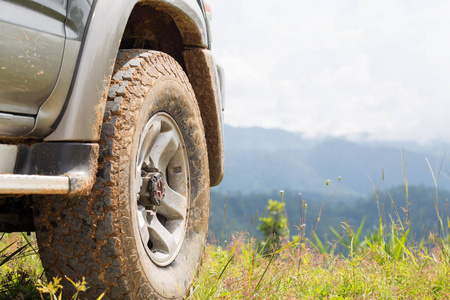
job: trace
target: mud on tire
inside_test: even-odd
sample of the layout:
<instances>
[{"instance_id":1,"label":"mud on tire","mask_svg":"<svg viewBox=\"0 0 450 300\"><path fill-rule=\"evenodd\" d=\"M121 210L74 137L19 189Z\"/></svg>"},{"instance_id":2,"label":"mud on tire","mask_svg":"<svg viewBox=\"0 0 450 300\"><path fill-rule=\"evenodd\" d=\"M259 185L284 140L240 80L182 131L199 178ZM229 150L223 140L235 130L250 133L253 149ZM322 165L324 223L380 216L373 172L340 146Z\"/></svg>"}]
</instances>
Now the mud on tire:
<instances>
[{"instance_id":1,"label":"mud on tire","mask_svg":"<svg viewBox=\"0 0 450 300\"><path fill-rule=\"evenodd\" d=\"M108 96L101 135L99 164L96 182L89 196L72 198L52 196L36 197L34 204L34 215L40 254L47 278L67 276L73 280L80 280L84 276L90 287L87 296L93 300L106 290L105 299L178 299L187 294L198 268L206 237L209 208L209 173L205 137L199 110L191 87L182 69L171 57L159 52L139 50L124 50L119 53ZM154 174L164 178L161 184L165 189L165 195L159 206L142 185ZM64 295L69 295L72 287L65 279Z\"/></svg>"}]
</instances>

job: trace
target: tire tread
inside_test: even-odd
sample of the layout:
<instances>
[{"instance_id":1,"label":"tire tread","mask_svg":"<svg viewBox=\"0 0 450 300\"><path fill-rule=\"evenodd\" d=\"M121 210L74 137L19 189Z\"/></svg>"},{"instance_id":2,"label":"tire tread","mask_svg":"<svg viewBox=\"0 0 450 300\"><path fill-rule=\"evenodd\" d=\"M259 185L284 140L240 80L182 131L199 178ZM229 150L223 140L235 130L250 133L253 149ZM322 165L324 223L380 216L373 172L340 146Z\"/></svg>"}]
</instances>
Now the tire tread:
<instances>
[{"instance_id":1,"label":"tire tread","mask_svg":"<svg viewBox=\"0 0 450 300\"><path fill-rule=\"evenodd\" d=\"M135 130L130 121L135 119L142 97L155 81L165 76L174 76L180 79L184 87L193 94L188 78L175 60L161 52L142 50L121 50L117 59L106 103L100 141L99 165L96 182L90 195L86 197L76 197L40 196L35 198L34 213L40 255L48 278L67 276L74 281L86 277L87 282L93 287L88 290L88 297L94 299L106 290L106 296L102 299L139 299L156 298L148 284L142 282L142 276L132 276L136 279L129 282L126 275L130 272L140 273L137 255L133 253L125 255L123 248L132 249L135 242L128 232L123 231L119 224L131 224L130 215L118 215L119 208L127 205L123 176L127 176L123 167L129 159L126 154L131 146L131 139ZM73 288L63 279L66 296Z\"/></svg>"}]
</instances>

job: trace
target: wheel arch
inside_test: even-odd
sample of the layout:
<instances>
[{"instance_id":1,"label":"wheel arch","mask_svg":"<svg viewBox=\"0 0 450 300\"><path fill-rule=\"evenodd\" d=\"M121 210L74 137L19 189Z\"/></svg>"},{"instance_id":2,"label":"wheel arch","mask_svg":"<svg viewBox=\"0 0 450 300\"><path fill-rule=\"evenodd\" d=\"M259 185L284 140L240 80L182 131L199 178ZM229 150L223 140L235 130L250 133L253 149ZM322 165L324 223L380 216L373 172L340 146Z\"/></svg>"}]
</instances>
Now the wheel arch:
<instances>
[{"instance_id":1,"label":"wheel arch","mask_svg":"<svg viewBox=\"0 0 450 300\"><path fill-rule=\"evenodd\" d=\"M209 43L206 25L202 10L196 0L148 0L136 1L122 0L114 6L110 6L110 0L96 0L95 11L89 25L79 58L77 70L65 108L54 128L53 132L44 139L48 141L97 141L99 138L108 89L117 51L121 48L141 48L161 51L170 55L180 64L187 74L192 85L200 108L208 144L211 184L212 186L220 184L224 174L222 107L221 79L217 71L217 67L211 54L207 47Z\"/></svg>"},{"instance_id":2,"label":"wheel arch","mask_svg":"<svg viewBox=\"0 0 450 300\"><path fill-rule=\"evenodd\" d=\"M212 186L219 185L224 175L224 158L222 112L222 94L220 88L220 79L213 57L201 39L201 30L193 20L182 13L179 9L161 1L141 1L133 8L124 31L120 48L124 49L139 48L161 51L173 57L182 67L187 74L190 82L194 90L201 113L207 142L210 170L210 181Z\"/></svg>"}]
</instances>

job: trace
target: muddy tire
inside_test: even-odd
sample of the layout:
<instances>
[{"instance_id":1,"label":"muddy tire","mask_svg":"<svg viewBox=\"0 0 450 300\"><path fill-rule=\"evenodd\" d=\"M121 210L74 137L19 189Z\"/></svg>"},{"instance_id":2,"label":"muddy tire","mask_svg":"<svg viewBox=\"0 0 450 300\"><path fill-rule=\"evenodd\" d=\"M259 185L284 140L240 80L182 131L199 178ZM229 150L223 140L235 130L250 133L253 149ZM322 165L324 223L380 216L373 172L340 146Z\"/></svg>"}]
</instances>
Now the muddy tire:
<instances>
[{"instance_id":1,"label":"muddy tire","mask_svg":"<svg viewBox=\"0 0 450 300\"><path fill-rule=\"evenodd\" d=\"M66 276L73 280L79 280L84 276L90 288L87 292L89 298L94 299L106 290L105 299L180 299L188 293L198 268L206 238L209 209L209 174L205 136L199 109L189 82L181 67L170 57L160 52L137 50L124 50L119 53L108 97L101 134L99 165L96 182L89 196L72 198L49 196L36 198L34 205L36 231L40 254L47 278ZM64 294L68 296L73 287L65 280Z\"/></svg>"}]
</instances>

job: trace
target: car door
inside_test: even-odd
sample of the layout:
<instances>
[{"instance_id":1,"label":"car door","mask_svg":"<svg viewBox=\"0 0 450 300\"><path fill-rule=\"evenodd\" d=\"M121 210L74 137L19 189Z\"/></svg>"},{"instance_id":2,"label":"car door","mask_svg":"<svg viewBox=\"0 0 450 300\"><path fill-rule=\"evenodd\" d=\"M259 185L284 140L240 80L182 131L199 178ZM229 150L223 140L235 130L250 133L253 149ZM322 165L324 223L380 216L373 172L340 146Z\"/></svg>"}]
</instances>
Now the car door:
<instances>
[{"instance_id":1,"label":"car door","mask_svg":"<svg viewBox=\"0 0 450 300\"><path fill-rule=\"evenodd\" d=\"M22 134L32 129L34 125L34 117L37 113L40 106L48 97L54 88L60 69L63 56L65 40L65 26L67 0L0 0L0 136L5 135L9 136Z\"/></svg>"}]
</instances>

